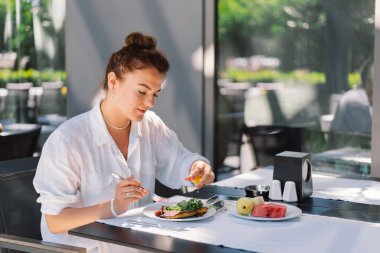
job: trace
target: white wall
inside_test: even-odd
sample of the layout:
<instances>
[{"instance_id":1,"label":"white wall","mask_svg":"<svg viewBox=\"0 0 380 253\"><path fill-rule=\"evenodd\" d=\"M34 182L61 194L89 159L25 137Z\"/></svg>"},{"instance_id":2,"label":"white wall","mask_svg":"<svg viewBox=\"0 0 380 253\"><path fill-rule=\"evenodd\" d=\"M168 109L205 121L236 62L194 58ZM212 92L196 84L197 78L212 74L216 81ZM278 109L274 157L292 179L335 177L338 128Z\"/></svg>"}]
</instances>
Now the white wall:
<instances>
[{"instance_id":1,"label":"white wall","mask_svg":"<svg viewBox=\"0 0 380 253\"><path fill-rule=\"evenodd\" d=\"M127 34L134 31L139 31L151 34L158 39L158 44L166 53L171 64L167 79L166 86L158 99L154 110L177 134L186 147L195 152L202 153L204 149L203 144L206 140L202 138L203 125L205 125L203 112L204 108L204 101L203 97L204 87L203 69L196 69L195 65L202 66L203 53L202 48L204 42L203 25L203 0L197 0L107 0L69 0L67 4L66 29L66 60L68 75L68 116L71 117L90 109L90 105L97 88L102 81L107 61L111 53L121 47ZM194 64L196 50L201 53L198 62Z\"/></svg>"}]
</instances>

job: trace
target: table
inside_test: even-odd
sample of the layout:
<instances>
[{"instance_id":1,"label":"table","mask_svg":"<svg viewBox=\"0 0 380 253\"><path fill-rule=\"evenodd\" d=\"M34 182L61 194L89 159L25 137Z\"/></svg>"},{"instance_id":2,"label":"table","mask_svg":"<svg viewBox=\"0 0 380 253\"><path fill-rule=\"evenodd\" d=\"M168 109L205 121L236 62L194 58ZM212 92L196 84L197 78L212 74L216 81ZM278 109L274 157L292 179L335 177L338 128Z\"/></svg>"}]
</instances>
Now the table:
<instances>
[{"instance_id":1,"label":"table","mask_svg":"<svg viewBox=\"0 0 380 253\"><path fill-rule=\"evenodd\" d=\"M331 251L343 248L347 253L350 248L358 250L362 247L368 247L363 251L368 252L368 248L375 252L374 239L370 236L377 236L380 231L380 197L371 200L372 204L358 203L354 196L351 196L356 202L338 200L322 198L324 193L318 188L316 188L313 197L301 203L294 203L306 213L301 217L309 222L314 222L321 231L321 236L318 232L310 236L318 236L323 239L324 234L329 235L329 231L323 231L332 226L339 230L339 225L347 225L347 229L354 228L359 228L363 226L371 232L365 236L361 235L356 229L351 229L354 231L341 231L342 235L335 231L331 232L335 237L336 243L331 245ZM96 222L69 231L70 234L74 235L118 244L141 249L150 250L154 252L247 252L243 250L239 250L239 239L234 243L230 244L234 247L226 247L205 243L201 243L183 239L131 229L127 229ZM230 187L235 185L242 187L253 182L263 183L261 182L271 174L270 170L263 170L255 172L251 172L218 182L214 185L205 187L199 190L186 194L188 196L202 198L206 198L216 194L221 194L221 198L231 199L231 196L244 196L245 193L243 189L235 187ZM291 223L256 223L258 229L265 226L284 230L284 226L299 226L305 223L295 222ZM379 182L367 180L367 183L357 179L357 187L363 187L367 190L372 187L375 192L380 191ZM326 181L329 177L322 174L320 179L316 176L320 174L314 173L313 178L316 187L326 186ZM359 239L347 242L344 237L344 233L349 233L350 237ZM309 238L309 241L298 242L304 246L314 242L314 238ZM342 180L352 180L350 179L343 179L335 178L338 186ZM274 244L278 252L284 251ZM320 217L326 224L319 224ZM298 252L306 251L308 249L302 248ZM257 251L263 251L259 245ZM353 186L351 181L346 181L348 182ZM224 216L218 216L219 219ZM338 226L334 226L335 222ZM271 252L276 250L268 250ZM305 233L306 238L308 233Z\"/></svg>"},{"instance_id":2,"label":"table","mask_svg":"<svg viewBox=\"0 0 380 253\"><path fill-rule=\"evenodd\" d=\"M184 240L162 235L154 234L133 230L96 222L69 231L69 234L116 244L139 249L148 250L152 252L174 252L193 253L197 252L220 253L241 253L246 251L228 248L191 241Z\"/></svg>"},{"instance_id":3,"label":"table","mask_svg":"<svg viewBox=\"0 0 380 253\"><path fill-rule=\"evenodd\" d=\"M38 139L40 135L41 129L41 125L36 124L18 123L14 123L12 124L7 124L3 125L3 132L0 133L0 161L20 158L32 156L35 151Z\"/></svg>"}]
</instances>

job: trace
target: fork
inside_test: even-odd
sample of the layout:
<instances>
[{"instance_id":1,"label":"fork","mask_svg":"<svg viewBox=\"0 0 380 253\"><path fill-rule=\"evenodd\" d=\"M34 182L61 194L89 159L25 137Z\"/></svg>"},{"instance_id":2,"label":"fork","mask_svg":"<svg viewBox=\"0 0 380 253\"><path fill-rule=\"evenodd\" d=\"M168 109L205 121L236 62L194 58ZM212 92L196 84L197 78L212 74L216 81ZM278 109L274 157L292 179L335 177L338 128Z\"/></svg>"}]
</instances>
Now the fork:
<instances>
[{"instance_id":1,"label":"fork","mask_svg":"<svg viewBox=\"0 0 380 253\"><path fill-rule=\"evenodd\" d=\"M154 193L148 193L148 195L153 201L158 202L168 202L169 200L168 198L162 197ZM120 180L124 180L125 178L121 176L114 172L112 172L112 175L115 179Z\"/></svg>"},{"instance_id":2,"label":"fork","mask_svg":"<svg viewBox=\"0 0 380 253\"><path fill-rule=\"evenodd\" d=\"M185 228L162 225L157 223L146 222L144 221L130 220L126 220L126 221L128 224L137 225L152 227L158 228L161 229L177 231L187 231L187 229Z\"/></svg>"}]
</instances>

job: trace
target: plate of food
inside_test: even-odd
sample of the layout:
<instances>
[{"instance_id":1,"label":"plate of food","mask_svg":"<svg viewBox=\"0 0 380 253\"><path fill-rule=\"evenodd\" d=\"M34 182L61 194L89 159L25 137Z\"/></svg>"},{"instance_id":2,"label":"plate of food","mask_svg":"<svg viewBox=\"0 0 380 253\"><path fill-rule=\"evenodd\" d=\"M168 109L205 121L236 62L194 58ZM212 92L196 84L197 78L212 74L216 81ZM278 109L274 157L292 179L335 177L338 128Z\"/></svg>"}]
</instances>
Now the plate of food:
<instances>
[{"instance_id":1,"label":"plate of food","mask_svg":"<svg viewBox=\"0 0 380 253\"><path fill-rule=\"evenodd\" d=\"M189 200L183 200L179 202L173 202L159 203L157 202L144 208L143 210L143 214L148 217L154 219L170 221L194 221L199 220L206 219L216 214L216 210L214 208L210 208L206 207L200 199L193 198Z\"/></svg>"},{"instance_id":2,"label":"plate of food","mask_svg":"<svg viewBox=\"0 0 380 253\"><path fill-rule=\"evenodd\" d=\"M236 203L229 208L230 213L235 216L240 218L253 220L260 221L279 221L291 219L295 218L301 215L302 211L300 208L290 205L282 203L270 202L264 202L264 200L259 197L253 198L249 198L245 197L239 199Z\"/></svg>"}]
</instances>

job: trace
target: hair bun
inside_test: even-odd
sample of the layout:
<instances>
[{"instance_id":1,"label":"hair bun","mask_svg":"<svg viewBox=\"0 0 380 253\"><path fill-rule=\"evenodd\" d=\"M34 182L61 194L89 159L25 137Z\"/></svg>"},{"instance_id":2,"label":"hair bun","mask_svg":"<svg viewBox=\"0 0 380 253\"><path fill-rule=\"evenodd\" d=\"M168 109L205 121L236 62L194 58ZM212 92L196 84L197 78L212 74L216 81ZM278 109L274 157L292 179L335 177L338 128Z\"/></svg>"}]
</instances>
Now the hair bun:
<instances>
[{"instance_id":1,"label":"hair bun","mask_svg":"<svg viewBox=\"0 0 380 253\"><path fill-rule=\"evenodd\" d=\"M133 32L126 37L125 42L125 47L130 47L130 46L134 47L138 47L140 48L149 50L154 49L156 48L157 42L154 37L153 37L149 35L145 35L139 32Z\"/></svg>"}]
</instances>

